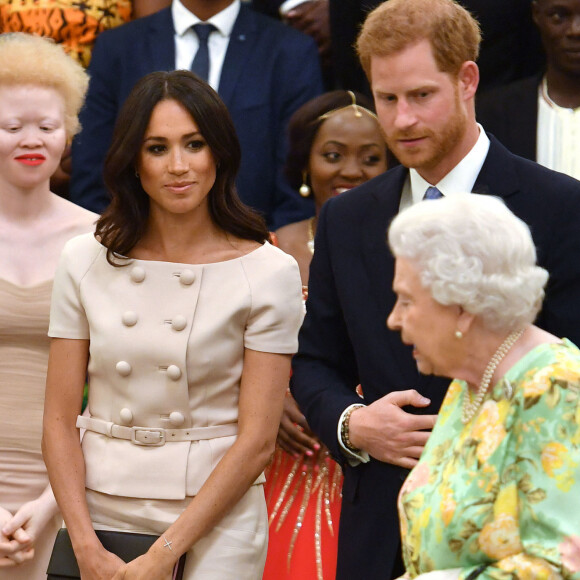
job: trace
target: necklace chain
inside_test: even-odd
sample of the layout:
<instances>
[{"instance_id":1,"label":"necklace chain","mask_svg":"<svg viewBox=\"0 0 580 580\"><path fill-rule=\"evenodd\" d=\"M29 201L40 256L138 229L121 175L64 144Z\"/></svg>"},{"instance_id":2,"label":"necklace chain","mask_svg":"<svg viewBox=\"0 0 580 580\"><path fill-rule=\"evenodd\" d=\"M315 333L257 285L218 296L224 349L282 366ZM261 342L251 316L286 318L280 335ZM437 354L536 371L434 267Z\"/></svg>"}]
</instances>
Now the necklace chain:
<instances>
[{"instance_id":1,"label":"necklace chain","mask_svg":"<svg viewBox=\"0 0 580 580\"><path fill-rule=\"evenodd\" d=\"M522 336L524 329L511 332L508 336L495 352L488 363L482 376L480 384L472 401L469 391L466 392L463 400L462 415L462 423L465 424L469 423L479 408L487 391L494 373L500 363L518 339Z\"/></svg>"}]
</instances>

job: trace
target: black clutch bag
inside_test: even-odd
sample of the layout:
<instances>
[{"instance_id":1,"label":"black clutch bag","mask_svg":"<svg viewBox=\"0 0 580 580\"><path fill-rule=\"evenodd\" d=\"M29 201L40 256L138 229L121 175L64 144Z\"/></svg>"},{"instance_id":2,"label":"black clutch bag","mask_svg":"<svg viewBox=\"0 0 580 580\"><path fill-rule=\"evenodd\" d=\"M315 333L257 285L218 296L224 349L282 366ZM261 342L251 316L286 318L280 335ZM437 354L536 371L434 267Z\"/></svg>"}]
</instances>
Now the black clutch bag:
<instances>
[{"instance_id":1,"label":"black clutch bag","mask_svg":"<svg viewBox=\"0 0 580 580\"><path fill-rule=\"evenodd\" d=\"M116 531L96 531L97 536L106 550L120 557L123 561L128 562L144 554L158 538L158 536ZM57 535L47 571L47 580L80 580L80 573L67 528L61 528ZM185 553L176 565L173 576L173 580L182 580L185 561Z\"/></svg>"}]
</instances>

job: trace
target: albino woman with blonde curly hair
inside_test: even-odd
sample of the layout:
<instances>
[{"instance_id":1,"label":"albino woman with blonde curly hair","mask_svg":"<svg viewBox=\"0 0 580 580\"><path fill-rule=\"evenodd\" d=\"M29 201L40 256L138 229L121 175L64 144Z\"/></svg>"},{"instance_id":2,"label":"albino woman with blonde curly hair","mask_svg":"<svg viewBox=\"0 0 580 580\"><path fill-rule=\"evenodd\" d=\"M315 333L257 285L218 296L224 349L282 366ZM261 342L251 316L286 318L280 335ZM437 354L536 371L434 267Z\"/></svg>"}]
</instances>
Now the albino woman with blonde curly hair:
<instances>
[{"instance_id":1,"label":"albino woman with blonde curly hair","mask_svg":"<svg viewBox=\"0 0 580 580\"><path fill-rule=\"evenodd\" d=\"M41 454L42 419L49 340L47 336L50 299L53 279L59 255L66 241L75 235L92 230L97 216L51 193L49 179L58 166L65 146L79 128L77 116L88 84L88 77L82 67L65 54L62 48L51 41L20 33L0 35L0 580L39 580L46 577L46 568L56 533L61 522Z\"/></svg>"}]
</instances>

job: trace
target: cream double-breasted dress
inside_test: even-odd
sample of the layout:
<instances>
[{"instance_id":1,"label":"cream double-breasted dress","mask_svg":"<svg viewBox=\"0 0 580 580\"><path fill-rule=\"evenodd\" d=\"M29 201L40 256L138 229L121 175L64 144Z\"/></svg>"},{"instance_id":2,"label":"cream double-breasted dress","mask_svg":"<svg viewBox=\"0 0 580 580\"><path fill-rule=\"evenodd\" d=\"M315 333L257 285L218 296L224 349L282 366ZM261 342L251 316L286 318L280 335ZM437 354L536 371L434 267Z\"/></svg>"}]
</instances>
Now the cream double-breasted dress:
<instances>
[{"instance_id":1,"label":"cream double-breasted dress","mask_svg":"<svg viewBox=\"0 0 580 580\"><path fill-rule=\"evenodd\" d=\"M195 495L235 439L244 348L273 353L294 353L297 349L297 333L303 317L300 276L294 259L268 243L241 257L222 262L199 265L133 260L118 268L106 261L106 249L90 234L75 237L65 245L54 282L49 335L53 337L90 340L89 379L89 420L81 418L77 426L88 427L82 443L86 466L86 486L90 490L116 497L179 500Z\"/></svg>"}]
</instances>

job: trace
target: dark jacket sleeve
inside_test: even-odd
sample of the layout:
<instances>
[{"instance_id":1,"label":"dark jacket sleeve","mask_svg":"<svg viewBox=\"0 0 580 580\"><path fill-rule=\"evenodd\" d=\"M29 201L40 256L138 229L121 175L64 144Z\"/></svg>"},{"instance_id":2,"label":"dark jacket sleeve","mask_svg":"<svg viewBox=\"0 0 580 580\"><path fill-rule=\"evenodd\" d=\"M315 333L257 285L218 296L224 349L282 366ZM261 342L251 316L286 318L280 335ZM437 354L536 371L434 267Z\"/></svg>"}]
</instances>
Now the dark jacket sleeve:
<instances>
[{"instance_id":1,"label":"dark jacket sleeve","mask_svg":"<svg viewBox=\"0 0 580 580\"><path fill-rule=\"evenodd\" d=\"M341 462L345 461L337 437L337 427L340 416L346 407L361 400L354 390L359 382L355 357L348 334L333 274L332 262L327 243L328 229L328 216L332 203L324 205L319 218L315 242L316 248L311 267L309 281L309 294L306 317L299 336L299 352L293 357L293 371L291 390L313 431L317 433L336 459Z\"/></svg>"}]
</instances>

